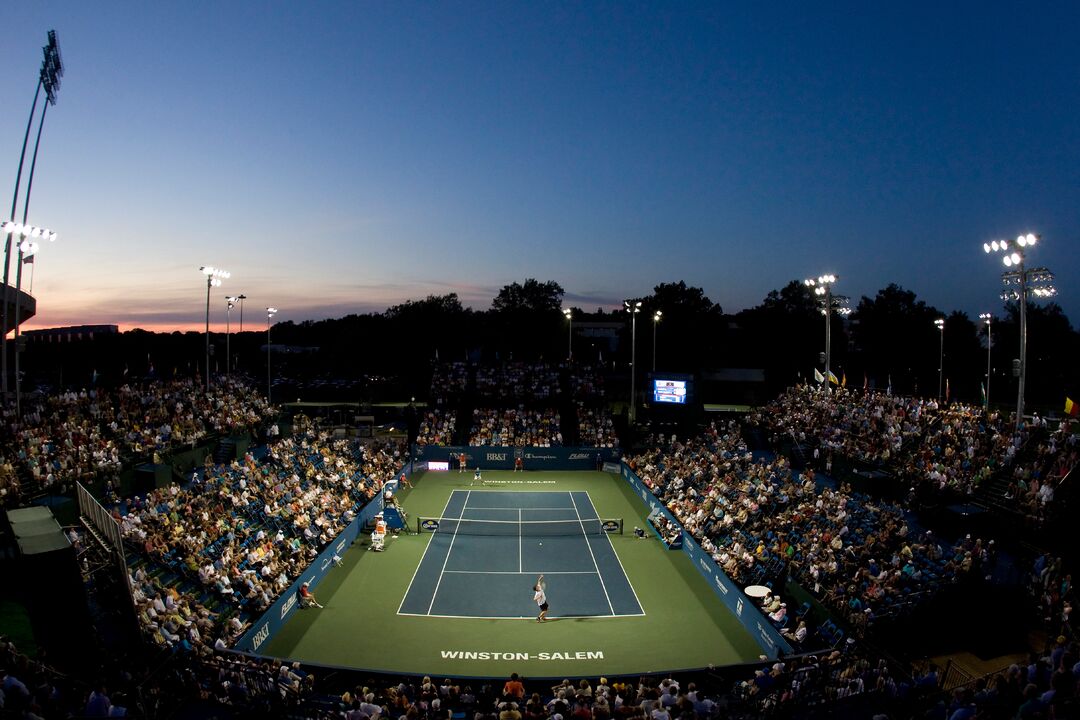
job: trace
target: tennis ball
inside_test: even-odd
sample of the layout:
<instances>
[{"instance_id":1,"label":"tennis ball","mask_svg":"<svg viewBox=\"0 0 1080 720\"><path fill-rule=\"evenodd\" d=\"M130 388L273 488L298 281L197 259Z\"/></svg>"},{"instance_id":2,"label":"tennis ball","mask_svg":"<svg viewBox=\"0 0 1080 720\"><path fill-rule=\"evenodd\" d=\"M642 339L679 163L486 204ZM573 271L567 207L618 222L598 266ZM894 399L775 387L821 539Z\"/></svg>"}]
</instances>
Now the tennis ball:
<instances>
[{"instance_id":1,"label":"tennis ball","mask_svg":"<svg viewBox=\"0 0 1080 720\"><path fill-rule=\"evenodd\" d=\"M541 546L544 544L541 542L539 542L539 546Z\"/></svg>"}]
</instances>

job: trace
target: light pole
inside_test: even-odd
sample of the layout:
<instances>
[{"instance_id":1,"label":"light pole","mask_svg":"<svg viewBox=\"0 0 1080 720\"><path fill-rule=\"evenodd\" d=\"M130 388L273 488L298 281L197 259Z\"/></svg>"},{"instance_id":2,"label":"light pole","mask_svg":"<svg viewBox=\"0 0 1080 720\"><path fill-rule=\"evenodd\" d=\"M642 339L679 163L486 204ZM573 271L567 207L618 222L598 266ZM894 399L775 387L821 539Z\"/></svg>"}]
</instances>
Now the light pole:
<instances>
[{"instance_id":1,"label":"light pole","mask_svg":"<svg viewBox=\"0 0 1080 720\"><path fill-rule=\"evenodd\" d=\"M55 32L51 30L47 35L47 45L42 48L44 56L20 155L10 217L11 224L15 222L22 173L30 131L32 126L38 100L42 89L46 91L46 101L41 115L26 192L22 225L26 226L30 195L32 189L33 173L45 118L47 107L56 103L56 93L59 88L64 69ZM3 282L2 325L0 325L0 388L6 400L8 389L7 356L7 336L10 326L8 308L10 301L10 291L9 280L12 235L9 231L5 240ZM16 316L15 320L16 328L20 320Z\"/></svg>"},{"instance_id":2,"label":"light pole","mask_svg":"<svg viewBox=\"0 0 1080 720\"><path fill-rule=\"evenodd\" d=\"M210 377L211 365L209 320L210 306L210 293L212 287L221 285L224 279L228 279L231 275L228 271L210 266L201 266L200 271L205 275L207 282L205 333L206 377L205 388L208 393L210 389Z\"/></svg>"},{"instance_id":3,"label":"light pole","mask_svg":"<svg viewBox=\"0 0 1080 720\"><path fill-rule=\"evenodd\" d=\"M271 374L271 350L270 341L271 319L279 310L273 307L266 307L267 317L267 373L268 377L267 394L267 403L271 404L271 389L272 385Z\"/></svg>"},{"instance_id":4,"label":"light pole","mask_svg":"<svg viewBox=\"0 0 1080 720\"><path fill-rule=\"evenodd\" d=\"M655 310L653 317L653 345L652 370L655 374L657 364L656 360L657 354L657 327L658 323L661 319L663 314L661 310Z\"/></svg>"},{"instance_id":5,"label":"light pole","mask_svg":"<svg viewBox=\"0 0 1080 720\"><path fill-rule=\"evenodd\" d=\"M568 322L568 362L572 362L572 340L573 336L572 321L572 308L566 308L562 311Z\"/></svg>"},{"instance_id":6,"label":"light pole","mask_svg":"<svg viewBox=\"0 0 1080 720\"><path fill-rule=\"evenodd\" d=\"M1054 276L1046 267L1025 269L1025 251L1037 244L1039 237L1034 234L1029 233L1017 237L1014 248L1010 248L1008 241L993 241L982 245L987 254L999 251L1003 253L1003 263L1006 268L1015 268L1002 273L1003 284L1007 287L1002 294L1002 300L1018 300L1020 313L1020 355L1016 372L1018 379L1018 394L1016 416L1016 429L1019 430L1023 418L1026 375L1027 327L1027 298L1029 293L1039 297L1051 297L1057 293L1053 284Z\"/></svg>"},{"instance_id":7,"label":"light pole","mask_svg":"<svg viewBox=\"0 0 1080 720\"><path fill-rule=\"evenodd\" d=\"M236 297L239 302L240 307L239 330L238 332L243 333L243 304L247 295L241 294Z\"/></svg>"},{"instance_id":8,"label":"light pole","mask_svg":"<svg viewBox=\"0 0 1080 720\"><path fill-rule=\"evenodd\" d=\"M985 322L987 329L987 363L986 382L984 390L984 404L986 412L989 413L989 398L991 367L991 349L992 345L991 328L993 315L990 313L980 313L979 318Z\"/></svg>"},{"instance_id":9,"label":"light pole","mask_svg":"<svg viewBox=\"0 0 1080 720\"><path fill-rule=\"evenodd\" d=\"M939 329L940 333L939 369L939 383L938 400L942 400L943 382L943 356L945 320L944 318L939 318L934 320L935 326Z\"/></svg>"},{"instance_id":10,"label":"light pole","mask_svg":"<svg viewBox=\"0 0 1080 720\"><path fill-rule=\"evenodd\" d=\"M826 323L825 350L825 384L827 393L831 393L831 316L833 307L833 298L831 290L832 285L837 282L838 276L827 274L814 279L807 279L803 281L806 286L812 288L815 294L822 298L824 306L823 311Z\"/></svg>"},{"instance_id":11,"label":"light pole","mask_svg":"<svg viewBox=\"0 0 1080 720\"><path fill-rule=\"evenodd\" d=\"M629 420L632 425L636 421L636 416L635 381L636 369L636 315L641 312L642 301L638 301L624 300L624 307L631 316L632 322L632 347L630 399L629 416Z\"/></svg>"},{"instance_id":12,"label":"light pole","mask_svg":"<svg viewBox=\"0 0 1080 720\"><path fill-rule=\"evenodd\" d=\"M16 240L18 252L16 280L14 332L15 354L14 368L15 372L16 406L17 416L21 417L21 379L19 338L21 322L21 287L23 264L34 262L33 258L40 248L38 240L56 241L57 233L43 228L9 222L5 222L0 227L0 233L4 234L10 243L12 236L16 236Z\"/></svg>"},{"instance_id":13,"label":"light pole","mask_svg":"<svg viewBox=\"0 0 1080 720\"><path fill-rule=\"evenodd\" d=\"M231 310L239 298L236 296L226 296L227 308L227 377L231 375Z\"/></svg>"}]
</instances>

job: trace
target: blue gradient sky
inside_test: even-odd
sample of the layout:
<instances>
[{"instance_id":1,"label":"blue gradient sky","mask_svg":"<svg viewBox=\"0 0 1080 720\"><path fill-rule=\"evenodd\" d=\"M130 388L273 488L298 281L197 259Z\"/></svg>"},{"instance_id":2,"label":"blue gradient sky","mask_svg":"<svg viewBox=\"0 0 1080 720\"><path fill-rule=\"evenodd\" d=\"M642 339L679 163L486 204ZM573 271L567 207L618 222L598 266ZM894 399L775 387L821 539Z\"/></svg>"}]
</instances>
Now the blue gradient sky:
<instances>
[{"instance_id":1,"label":"blue gradient sky","mask_svg":"<svg viewBox=\"0 0 1080 720\"><path fill-rule=\"evenodd\" d=\"M1075 3L544 3L5 3L0 73L6 110L0 117L0 187L10 194L46 30L56 28L67 68L57 107L49 109L29 220L62 233L40 256L33 288L40 304L35 326L115 322L126 328L201 327L206 296L199 265L226 266L234 275L214 296L213 321L224 323L224 293L244 292L251 317L269 303L281 308L280 320L299 320L375 310L425 294L457 291L468 305L485 309L501 285L530 277L562 283L570 303L589 309L646 293L658 282L683 280L701 287L729 312L753 305L787 281L828 271L841 276L837 291L857 298L896 281L943 310L999 311L999 260L982 254L982 241L1034 230L1044 238L1030 259L1058 273L1059 300L1075 323L1079 319L1080 237L1080 6Z\"/></svg>"}]
</instances>

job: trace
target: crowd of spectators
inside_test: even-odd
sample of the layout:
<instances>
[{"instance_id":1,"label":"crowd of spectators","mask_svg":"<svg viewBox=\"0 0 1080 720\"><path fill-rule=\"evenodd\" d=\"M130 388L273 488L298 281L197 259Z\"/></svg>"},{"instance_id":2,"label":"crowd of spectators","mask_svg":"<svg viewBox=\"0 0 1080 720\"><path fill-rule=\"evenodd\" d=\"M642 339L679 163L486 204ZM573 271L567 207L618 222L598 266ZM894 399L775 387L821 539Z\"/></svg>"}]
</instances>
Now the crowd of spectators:
<instances>
[{"instance_id":1,"label":"crowd of spectators","mask_svg":"<svg viewBox=\"0 0 1080 720\"><path fill-rule=\"evenodd\" d=\"M530 363L522 362L506 362L498 365L480 365L476 367L475 384L477 396L484 402L525 402L554 403L561 392L559 365L543 362Z\"/></svg>"},{"instance_id":2,"label":"crowd of spectators","mask_svg":"<svg viewBox=\"0 0 1080 720\"><path fill-rule=\"evenodd\" d=\"M889 467L914 490L971 496L999 471L1012 471L1014 482L1006 497L1029 515L1036 516L1053 497L1053 480L1062 478L1078 462L1077 441L1065 422L1053 433L1046 432L1046 421L1037 417L1023 424L1018 433L996 410L987 414L982 408L961 403L941 404L935 400L896 397L883 393L835 388L830 394L809 385L799 385L789 389L774 401L750 414L748 422L764 429L776 442L785 436L813 448L829 462L834 453L854 461ZM1030 451L1035 456L1022 464L1016 459L1037 431L1040 439Z\"/></svg>"},{"instance_id":3,"label":"crowd of spectators","mask_svg":"<svg viewBox=\"0 0 1080 720\"><path fill-rule=\"evenodd\" d=\"M845 486L834 489L816 483L813 470L796 475L783 457L755 460L743 440L736 422L712 425L703 437L682 442L672 438L626 460L648 487L733 580L746 586L790 574L857 630L885 618L904 614L944 585L967 575L975 576L994 563L994 543L968 537L954 547L929 534L910 531L902 508L855 493Z\"/></svg>"},{"instance_id":4,"label":"crowd of spectators","mask_svg":"<svg viewBox=\"0 0 1080 720\"><path fill-rule=\"evenodd\" d=\"M257 426L269 418L273 412L260 394L240 380L223 379L208 390L192 379L153 382L140 386L124 385L116 389L96 389L63 392L26 403L20 418L11 405L4 406L0 431L0 504L27 494L70 491L75 481L85 482L115 476L126 461L193 445L215 433L224 434Z\"/></svg>"},{"instance_id":5,"label":"crowd of spectators","mask_svg":"<svg viewBox=\"0 0 1080 720\"><path fill-rule=\"evenodd\" d=\"M619 441L615 431L613 418L608 410L603 407L588 407L578 403L577 413L579 445L586 447L615 448L619 447Z\"/></svg>"},{"instance_id":6,"label":"crowd of spectators","mask_svg":"<svg viewBox=\"0 0 1080 720\"><path fill-rule=\"evenodd\" d=\"M431 445L440 446L453 445L455 436L457 413L450 409L444 410L437 407L425 412L419 426L416 441L417 445Z\"/></svg>"},{"instance_id":7,"label":"crowd of spectators","mask_svg":"<svg viewBox=\"0 0 1080 720\"><path fill-rule=\"evenodd\" d=\"M570 367L569 378L569 388L572 398L579 400L593 401L597 400L602 401L605 397L604 376L600 367L587 364L575 364Z\"/></svg>"},{"instance_id":8,"label":"crowd of spectators","mask_svg":"<svg viewBox=\"0 0 1080 720\"><path fill-rule=\"evenodd\" d=\"M461 397L466 393L469 377L469 364L462 361L448 363L437 363L433 370L430 393L431 401L437 408Z\"/></svg>"},{"instance_id":9,"label":"crowd of spectators","mask_svg":"<svg viewBox=\"0 0 1080 720\"><path fill-rule=\"evenodd\" d=\"M469 446L521 446L550 447L561 446L563 442L559 413L552 409L528 409L521 407L514 409L501 409L479 408L473 410L473 422L469 442Z\"/></svg>"},{"instance_id":10,"label":"crowd of spectators","mask_svg":"<svg viewBox=\"0 0 1080 720\"><path fill-rule=\"evenodd\" d=\"M362 444L311 431L300 437L286 438L273 445L261 463L249 455L226 466L211 466L187 488L174 484L134 498L114 511L125 539L154 567L165 569L173 582L154 583L136 569L132 576L140 621L148 636L159 645L201 648L229 646L245 628L246 618L267 608L398 471L403 450L400 444Z\"/></svg>"}]
</instances>

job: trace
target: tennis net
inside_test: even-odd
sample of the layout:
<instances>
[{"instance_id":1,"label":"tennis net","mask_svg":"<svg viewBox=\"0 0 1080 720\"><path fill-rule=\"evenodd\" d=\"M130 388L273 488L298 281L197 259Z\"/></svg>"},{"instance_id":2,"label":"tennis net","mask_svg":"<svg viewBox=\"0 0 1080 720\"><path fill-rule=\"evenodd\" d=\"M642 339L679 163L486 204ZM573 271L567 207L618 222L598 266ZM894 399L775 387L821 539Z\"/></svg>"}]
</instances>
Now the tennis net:
<instances>
[{"instance_id":1,"label":"tennis net","mask_svg":"<svg viewBox=\"0 0 1080 720\"><path fill-rule=\"evenodd\" d=\"M417 521L417 532L445 533L466 535L527 537L540 537L598 535L609 533L622 534L624 521L620 518L600 518L565 520L509 521L454 518L419 517Z\"/></svg>"}]
</instances>

